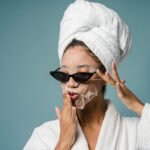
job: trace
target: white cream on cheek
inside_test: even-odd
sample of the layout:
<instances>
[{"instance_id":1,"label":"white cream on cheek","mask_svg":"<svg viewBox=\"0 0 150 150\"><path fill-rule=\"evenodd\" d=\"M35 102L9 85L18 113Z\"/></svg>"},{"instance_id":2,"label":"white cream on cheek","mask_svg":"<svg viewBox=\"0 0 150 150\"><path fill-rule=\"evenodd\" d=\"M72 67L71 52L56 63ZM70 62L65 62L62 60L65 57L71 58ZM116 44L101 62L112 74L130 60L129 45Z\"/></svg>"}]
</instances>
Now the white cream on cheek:
<instances>
[{"instance_id":1,"label":"white cream on cheek","mask_svg":"<svg viewBox=\"0 0 150 150\"><path fill-rule=\"evenodd\" d=\"M87 84L80 84L78 88L74 88L72 89L67 87L66 84L61 84L62 89L63 93L70 92L78 93L79 95L78 99L75 101L75 106L79 109L84 109L85 105L91 101L91 99L92 101L94 97L98 96L99 86L97 84L93 84L87 85L89 84L85 85Z\"/></svg>"}]
</instances>

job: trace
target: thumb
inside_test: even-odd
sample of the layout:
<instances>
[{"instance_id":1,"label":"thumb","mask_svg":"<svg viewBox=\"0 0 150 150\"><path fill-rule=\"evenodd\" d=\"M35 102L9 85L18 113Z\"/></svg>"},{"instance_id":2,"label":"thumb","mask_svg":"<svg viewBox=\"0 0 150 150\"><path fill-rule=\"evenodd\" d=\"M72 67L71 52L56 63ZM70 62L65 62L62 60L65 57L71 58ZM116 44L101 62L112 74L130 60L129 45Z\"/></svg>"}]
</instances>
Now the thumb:
<instances>
[{"instance_id":1,"label":"thumb","mask_svg":"<svg viewBox=\"0 0 150 150\"><path fill-rule=\"evenodd\" d=\"M60 120L61 116L61 113L59 108L57 107L55 107L56 114L58 119Z\"/></svg>"}]
</instances>

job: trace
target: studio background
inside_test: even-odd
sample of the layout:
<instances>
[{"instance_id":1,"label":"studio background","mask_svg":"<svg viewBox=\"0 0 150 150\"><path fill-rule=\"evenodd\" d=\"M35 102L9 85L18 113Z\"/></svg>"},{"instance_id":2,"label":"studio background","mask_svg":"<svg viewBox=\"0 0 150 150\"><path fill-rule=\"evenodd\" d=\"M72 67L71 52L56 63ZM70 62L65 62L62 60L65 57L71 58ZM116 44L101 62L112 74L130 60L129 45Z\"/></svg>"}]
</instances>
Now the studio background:
<instances>
[{"instance_id":1,"label":"studio background","mask_svg":"<svg viewBox=\"0 0 150 150\"><path fill-rule=\"evenodd\" d=\"M34 128L49 120L56 119L55 110L55 106L61 107L62 95L59 83L49 76L49 71L55 69L59 66L58 54L57 54L59 30L59 24L64 12L67 7L74 0L0 0L0 150L21 150L31 135ZM150 68L149 70L150 62L150 37L149 39L150 31L150 16L149 18L150 10L150 1L146 0L95 0L95 2L100 2L117 11L122 18L126 21L130 28L132 36L132 51L120 66L119 69L119 73L121 78L126 80L126 84L129 88L132 91L144 102L150 102L150 93L149 88L150 78ZM136 116L136 114L128 110L119 100L116 95L116 91L112 87L108 86L106 96L112 100L121 114L127 116Z\"/></svg>"}]
</instances>

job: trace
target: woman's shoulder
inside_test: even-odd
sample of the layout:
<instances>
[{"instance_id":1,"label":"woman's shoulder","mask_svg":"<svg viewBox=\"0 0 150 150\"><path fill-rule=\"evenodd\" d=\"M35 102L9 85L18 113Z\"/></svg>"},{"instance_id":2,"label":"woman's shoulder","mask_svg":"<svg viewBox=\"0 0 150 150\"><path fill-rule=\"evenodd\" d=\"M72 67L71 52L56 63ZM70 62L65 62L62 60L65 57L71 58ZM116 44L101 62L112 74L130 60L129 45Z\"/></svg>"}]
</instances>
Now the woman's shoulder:
<instances>
[{"instance_id":1,"label":"woman's shoulder","mask_svg":"<svg viewBox=\"0 0 150 150\"><path fill-rule=\"evenodd\" d=\"M50 146L53 150L54 148L57 143L57 142L59 135L59 121L57 120L51 120L53 121L49 121L45 122L39 126L35 128L34 128L33 132L31 136L27 142L24 148L24 150L35 149L43 149L50 148Z\"/></svg>"},{"instance_id":2,"label":"woman's shoulder","mask_svg":"<svg viewBox=\"0 0 150 150\"><path fill-rule=\"evenodd\" d=\"M123 116L121 117L122 123L122 124L125 128L132 129L137 129L140 119L141 118L135 117L129 117Z\"/></svg>"},{"instance_id":3,"label":"woman's shoulder","mask_svg":"<svg viewBox=\"0 0 150 150\"><path fill-rule=\"evenodd\" d=\"M58 126L59 126L59 120L57 119L55 120L47 121L43 123L38 127L41 128L48 128L46 129L52 128Z\"/></svg>"},{"instance_id":4,"label":"woman's shoulder","mask_svg":"<svg viewBox=\"0 0 150 150\"><path fill-rule=\"evenodd\" d=\"M120 134L121 137L126 137L126 141L127 139L129 143L129 141L134 141L135 143L137 136L138 128L140 120L140 118L136 117L130 117L122 116L121 119Z\"/></svg>"},{"instance_id":5,"label":"woman's shoulder","mask_svg":"<svg viewBox=\"0 0 150 150\"><path fill-rule=\"evenodd\" d=\"M120 118L121 122L122 125L127 126L133 126L131 125L136 126L139 124L140 118L138 117L133 117L123 116L118 110L114 104L110 99L106 99L106 101L108 105L107 112L108 116L112 118L112 114L114 117L114 121L117 117L118 116Z\"/></svg>"},{"instance_id":6,"label":"woman's shoulder","mask_svg":"<svg viewBox=\"0 0 150 150\"><path fill-rule=\"evenodd\" d=\"M42 141L47 145L55 145L57 142L59 135L60 130L59 125L59 121L57 120L51 120L53 121L49 121L45 122L39 126L34 129L34 131L37 135L38 133L38 135L41 140Z\"/></svg>"}]
</instances>

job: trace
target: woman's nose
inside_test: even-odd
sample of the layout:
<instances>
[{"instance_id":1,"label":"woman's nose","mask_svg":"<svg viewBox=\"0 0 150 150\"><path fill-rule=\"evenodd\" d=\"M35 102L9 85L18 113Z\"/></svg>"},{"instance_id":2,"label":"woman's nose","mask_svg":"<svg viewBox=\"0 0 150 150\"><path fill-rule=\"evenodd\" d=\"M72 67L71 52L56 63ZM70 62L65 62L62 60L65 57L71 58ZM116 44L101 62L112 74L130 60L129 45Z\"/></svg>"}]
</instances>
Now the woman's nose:
<instances>
[{"instance_id":1,"label":"woman's nose","mask_svg":"<svg viewBox=\"0 0 150 150\"><path fill-rule=\"evenodd\" d=\"M72 87L73 88L78 87L79 83L78 83L71 77L70 77L68 82L66 83L68 87Z\"/></svg>"}]
</instances>

